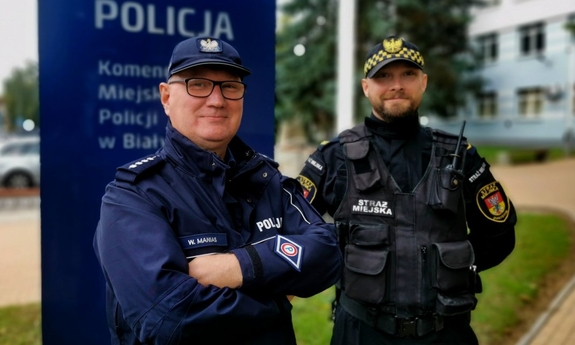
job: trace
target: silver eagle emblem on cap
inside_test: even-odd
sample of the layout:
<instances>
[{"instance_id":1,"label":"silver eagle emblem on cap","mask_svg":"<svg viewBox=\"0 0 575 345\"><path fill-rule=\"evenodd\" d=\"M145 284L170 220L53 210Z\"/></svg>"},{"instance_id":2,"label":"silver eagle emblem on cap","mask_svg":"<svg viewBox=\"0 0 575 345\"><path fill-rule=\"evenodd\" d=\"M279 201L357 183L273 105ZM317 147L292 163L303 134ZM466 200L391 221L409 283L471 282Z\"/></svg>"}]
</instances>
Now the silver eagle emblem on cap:
<instances>
[{"instance_id":1,"label":"silver eagle emblem on cap","mask_svg":"<svg viewBox=\"0 0 575 345\"><path fill-rule=\"evenodd\" d=\"M218 41L217 40L207 39L206 40L202 39L200 42L202 52L216 52L221 51L221 49Z\"/></svg>"}]
</instances>

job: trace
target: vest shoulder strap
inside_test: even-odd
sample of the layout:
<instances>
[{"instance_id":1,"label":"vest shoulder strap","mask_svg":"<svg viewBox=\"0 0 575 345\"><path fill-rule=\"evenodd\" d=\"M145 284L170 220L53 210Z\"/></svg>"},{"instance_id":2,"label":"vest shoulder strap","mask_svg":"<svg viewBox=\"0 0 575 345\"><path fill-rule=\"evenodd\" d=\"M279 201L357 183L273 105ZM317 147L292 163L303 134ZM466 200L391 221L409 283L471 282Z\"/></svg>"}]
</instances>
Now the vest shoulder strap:
<instances>
[{"instance_id":1,"label":"vest shoulder strap","mask_svg":"<svg viewBox=\"0 0 575 345\"><path fill-rule=\"evenodd\" d=\"M355 126L340 133L339 138L340 143L343 144L360 140L368 138L372 136L372 135L367 129L366 125L362 123Z\"/></svg>"}]
</instances>

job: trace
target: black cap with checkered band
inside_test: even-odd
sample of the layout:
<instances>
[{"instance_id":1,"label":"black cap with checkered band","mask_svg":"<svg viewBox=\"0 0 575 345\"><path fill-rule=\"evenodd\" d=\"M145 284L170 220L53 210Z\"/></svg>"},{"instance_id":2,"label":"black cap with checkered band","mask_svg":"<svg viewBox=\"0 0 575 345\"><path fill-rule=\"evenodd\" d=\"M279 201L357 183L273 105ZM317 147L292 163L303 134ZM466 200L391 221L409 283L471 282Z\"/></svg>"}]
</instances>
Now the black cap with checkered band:
<instances>
[{"instance_id":1,"label":"black cap with checkered band","mask_svg":"<svg viewBox=\"0 0 575 345\"><path fill-rule=\"evenodd\" d=\"M400 37L394 35L390 35L381 42L376 45L368 52L364 66L364 73L367 78L371 78L382 67L391 62L401 60L411 62L419 68L423 70L424 60L417 46L411 42L407 41Z\"/></svg>"}]
</instances>

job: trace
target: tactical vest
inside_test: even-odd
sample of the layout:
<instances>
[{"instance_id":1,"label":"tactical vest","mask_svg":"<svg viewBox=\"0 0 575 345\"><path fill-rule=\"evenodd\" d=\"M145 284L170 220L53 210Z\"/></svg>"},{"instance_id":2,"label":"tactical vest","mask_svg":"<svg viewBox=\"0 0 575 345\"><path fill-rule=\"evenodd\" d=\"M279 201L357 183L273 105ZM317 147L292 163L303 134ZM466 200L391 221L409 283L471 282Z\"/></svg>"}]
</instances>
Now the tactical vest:
<instances>
[{"instance_id":1,"label":"tactical vest","mask_svg":"<svg viewBox=\"0 0 575 345\"><path fill-rule=\"evenodd\" d=\"M345 260L344 271L338 286L349 297L403 318L427 315L436 312L442 315L453 315L466 312L474 308L476 301L473 290L473 271L474 253L471 244L467 239L467 229L462 191L463 175L451 166L454 154L464 155L467 144L464 139L457 149L457 137L439 130L432 130L433 142L429 164L422 178L413 191L402 192L390 174L376 148L366 127L362 124L342 133L339 138L346 161L348 176L346 194L334 217Z\"/></svg>"}]
</instances>

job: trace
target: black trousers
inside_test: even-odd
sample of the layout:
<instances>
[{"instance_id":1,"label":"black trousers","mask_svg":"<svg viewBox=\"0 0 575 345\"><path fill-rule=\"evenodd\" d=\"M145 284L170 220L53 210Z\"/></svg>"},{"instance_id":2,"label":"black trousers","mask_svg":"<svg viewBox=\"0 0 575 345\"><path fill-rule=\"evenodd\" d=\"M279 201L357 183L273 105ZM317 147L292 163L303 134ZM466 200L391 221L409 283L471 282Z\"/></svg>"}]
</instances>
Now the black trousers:
<instances>
[{"instance_id":1,"label":"black trousers","mask_svg":"<svg viewBox=\"0 0 575 345\"><path fill-rule=\"evenodd\" d=\"M331 345L381 345L394 344L408 345L431 344L460 345L478 345L478 341L476 336L469 324L468 320L462 319L455 317L445 318L444 327L441 331L431 333L423 337L417 338L401 338L381 332L347 313L342 307L338 307L336 312Z\"/></svg>"}]
</instances>

